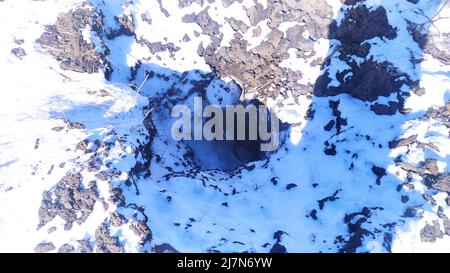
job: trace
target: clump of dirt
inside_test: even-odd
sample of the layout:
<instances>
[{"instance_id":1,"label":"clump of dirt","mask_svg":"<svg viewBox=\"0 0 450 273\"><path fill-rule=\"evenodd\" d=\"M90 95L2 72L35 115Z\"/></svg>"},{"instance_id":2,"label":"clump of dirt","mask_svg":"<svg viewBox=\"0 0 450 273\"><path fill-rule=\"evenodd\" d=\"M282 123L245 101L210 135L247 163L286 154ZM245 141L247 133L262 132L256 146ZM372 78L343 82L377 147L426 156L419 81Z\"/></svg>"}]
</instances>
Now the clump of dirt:
<instances>
[{"instance_id":1,"label":"clump of dirt","mask_svg":"<svg viewBox=\"0 0 450 273\"><path fill-rule=\"evenodd\" d=\"M118 237L112 236L111 236L109 228L107 224L106 223L102 223L97 229L95 233L96 247L96 251L99 253L122 253L124 252L124 248L121 244Z\"/></svg>"},{"instance_id":2,"label":"clump of dirt","mask_svg":"<svg viewBox=\"0 0 450 273\"><path fill-rule=\"evenodd\" d=\"M99 37L103 37L104 33L103 16L102 12L97 9L90 3L85 3L82 7L59 15L55 24L46 26L45 31L37 41L45 50L60 62L60 67L65 70L70 70L83 73L96 73L103 69L105 70L105 75L110 74L112 70L111 66L107 60L106 56L110 50L104 45L96 45L90 41L86 41L83 31L90 28L90 32L95 34Z\"/></svg>"},{"instance_id":3,"label":"clump of dirt","mask_svg":"<svg viewBox=\"0 0 450 273\"><path fill-rule=\"evenodd\" d=\"M90 188L84 188L82 182L83 178L81 174L69 172L60 180L52 191L45 191L43 194L43 198L39 212L39 220L38 230L57 216L61 217L66 222L64 226L66 230L70 230L74 222L81 224L85 222L93 210L95 202L98 198L97 188L95 183L91 183ZM80 216L76 215L80 212Z\"/></svg>"},{"instance_id":4,"label":"clump of dirt","mask_svg":"<svg viewBox=\"0 0 450 273\"><path fill-rule=\"evenodd\" d=\"M223 34L218 34L218 30L215 24L210 25L211 19L206 10L198 15L189 15L185 20L197 23L203 30L204 34L210 35L212 43L205 48L201 44L198 50L199 55L204 57L205 61L221 75L232 78L248 93L257 92L262 98L267 97L276 98L280 93L284 94L288 89L298 93L307 94L312 92L312 87L297 83L302 76L300 72L281 67L280 63L290 57L288 50L292 48L297 50L299 57L304 56L311 57L315 55L314 48L314 40L327 37L329 26L332 22L332 9L324 0L305 3L305 1L268 1L266 10L259 3L247 9L247 14L252 25L255 25L264 19L268 19L268 26L272 29L267 38L252 50L248 50L248 43L239 32L236 32L229 46L219 47ZM299 24L287 30L286 34L276 28L283 22L298 22ZM247 28L230 20L231 26L244 32ZM304 38L302 34L308 32L310 39Z\"/></svg>"},{"instance_id":5,"label":"clump of dirt","mask_svg":"<svg viewBox=\"0 0 450 273\"><path fill-rule=\"evenodd\" d=\"M41 243L37 245L34 249L35 252L38 253L44 253L52 251L56 249L56 248L52 242L48 242L50 243Z\"/></svg>"}]
</instances>

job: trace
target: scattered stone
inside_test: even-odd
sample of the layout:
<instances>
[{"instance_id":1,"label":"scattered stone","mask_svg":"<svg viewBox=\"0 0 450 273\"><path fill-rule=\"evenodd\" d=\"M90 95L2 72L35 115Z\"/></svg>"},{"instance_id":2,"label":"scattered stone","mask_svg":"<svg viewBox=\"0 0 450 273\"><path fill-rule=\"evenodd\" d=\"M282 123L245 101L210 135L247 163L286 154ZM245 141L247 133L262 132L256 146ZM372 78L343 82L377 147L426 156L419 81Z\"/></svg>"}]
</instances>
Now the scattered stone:
<instances>
[{"instance_id":1,"label":"scattered stone","mask_svg":"<svg viewBox=\"0 0 450 273\"><path fill-rule=\"evenodd\" d=\"M405 138L401 138L403 139L396 140L389 142L389 148L393 149L405 146L408 146L416 142L417 140L418 135L412 135L412 136Z\"/></svg>"},{"instance_id":2,"label":"scattered stone","mask_svg":"<svg viewBox=\"0 0 450 273\"><path fill-rule=\"evenodd\" d=\"M78 247L76 251L76 252L81 253L92 253L93 251L93 249L89 241L85 239L78 241Z\"/></svg>"},{"instance_id":3,"label":"scattered stone","mask_svg":"<svg viewBox=\"0 0 450 273\"><path fill-rule=\"evenodd\" d=\"M46 253L55 250L56 248L52 242L48 242L50 243L41 243L37 245L34 249L35 252L38 253Z\"/></svg>"},{"instance_id":4,"label":"scattered stone","mask_svg":"<svg viewBox=\"0 0 450 273\"><path fill-rule=\"evenodd\" d=\"M434 222L433 220L432 225L431 225L427 223L425 227L420 231L421 241L424 242L430 242L432 243L436 241L436 239L440 239L443 238L444 234L441 230L440 227L439 221L435 220Z\"/></svg>"},{"instance_id":5,"label":"scattered stone","mask_svg":"<svg viewBox=\"0 0 450 273\"><path fill-rule=\"evenodd\" d=\"M148 241L149 243L152 239L152 233L145 221L138 221L138 223L134 224L131 225L130 228L135 234L141 238L140 245L142 248Z\"/></svg>"},{"instance_id":6,"label":"scattered stone","mask_svg":"<svg viewBox=\"0 0 450 273\"><path fill-rule=\"evenodd\" d=\"M106 223L102 223L97 229L95 232L96 247L96 251L99 253L123 253L124 249L122 245L121 245L118 237L111 236L109 228Z\"/></svg>"},{"instance_id":7,"label":"scattered stone","mask_svg":"<svg viewBox=\"0 0 450 273\"><path fill-rule=\"evenodd\" d=\"M51 192L47 191L43 193L43 198L39 212L39 222L38 229L39 229L52 220L57 216L61 217L65 222L65 230L70 230L74 222L76 222L80 224L85 222L93 210L97 197L97 190L95 185L87 189L83 187L81 174L68 172L56 185ZM81 216L76 216L78 211Z\"/></svg>"},{"instance_id":8,"label":"scattered stone","mask_svg":"<svg viewBox=\"0 0 450 273\"><path fill-rule=\"evenodd\" d=\"M83 36L83 30L88 26L98 37L102 37L104 28L103 21L103 14L99 11L90 3L85 3L82 7L59 15L55 24L46 26L45 31L37 41L45 50L59 61L61 69L74 71L84 73L97 73L103 68L110 73L112 69L104 54L100 54L95 45L85 40ZM104 49L107 48L103 45Z\"/></svg>"},{"instance_id":9,"label":"scattered stone","mask_svg":"<svg viewBox=\"0 0 450 273\"><path fill-rule=\"evenodd\" d=\"M127 221L125 217L121 214L116 211L111 213L110 214L110 219L111 223L114 227L118 227L122 226L127 223Z\"/></svg>"},{"instance_id":10,"label":"scattered stone","mask_svg":"<svg viewBox=\"0 0 450 273\"><path fill-rule=\"evenodd\" d=\"M58 249L58 253L75 253L76 251L75 252L75 247L70 244L66 244L68 243L64 244Z\"/></svg>"},{"instance_id":11,"label":"scattered stone","mask_svg":"<svg viewBox=\"0 0 450 273\"><path fill-rule=\"evenodd\" d=\"M156 245L152 248L152 252L155 253L180 253L177 250L170 245L166 243L164 243L160 245Z\"/></svg>"},{"instance_id":12,"label":"scattered stone","mask_svg":"<svg viewBox=\"0 0 450 273\"><path fill-rule=\"evenodd\" d=\"M11 53L21 60L27 55L24 49L19 47L17 48L15 48L11 50Z\"/></svg>"}]
</instances>

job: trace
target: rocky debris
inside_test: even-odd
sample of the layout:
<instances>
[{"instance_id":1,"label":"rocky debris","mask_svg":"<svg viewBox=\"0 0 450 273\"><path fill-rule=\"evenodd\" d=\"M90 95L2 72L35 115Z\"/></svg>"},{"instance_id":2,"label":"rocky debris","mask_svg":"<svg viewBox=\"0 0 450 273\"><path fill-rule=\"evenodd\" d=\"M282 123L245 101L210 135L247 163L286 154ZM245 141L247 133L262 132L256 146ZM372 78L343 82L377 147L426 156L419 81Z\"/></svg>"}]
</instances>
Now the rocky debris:
<instances>
[{"instance_id":1,"label":"rocky debris","mask_svg":"<svg viewBox=\"0 0 450 273\"><path fill-rule=\"evenodd\" d=\"M431 119L437 120L438 121L448 128L450 128L450 101L447 101L445 105L446 106L439 107L435 107L428 110L426 114L426 118ZM450 136L450 130L449 132L449 138Z\"/></svg>"},{"instance_id":2,"label":"rocky debris","mask_svg":"<svg viewBox=\"0 0 450 273\"><path fill-rule=\"evenodd\" d=\"M178 251L169 244L165 243L164 243L160 245L155 245L152 249L151 251L154 253L179 253L179 251Z\"/></svg>"},{"instance_id":3,"label":"rocky debris","mask_svg":"<svg viewBox=\"0 0 450 273\"><path fill-rule=\"evenodd\" d=\"M230 6L235 2L241 3L244 1L242 0L222 0L222 3L225 8L229 7Z\"/></svg>"},{"instance_id":4,"label":"rocky debris","mask_svg":"<svg viewBox=\"0 0 450 273\"><path fill-rule=\"evenodd\" d=\"M439 171L439 169L437 165L437 161L433 159L428 159L423 162L421 162L416 166L406 162L397 162L397 165L404 170L408 172L412 172L417 174L423 177L426 177L430 175L433 176L437 175Z\"/></svg>"},{"instance_id":5,"label":"rocky debris","mask_svg":"<svg viewBox=\"0 0 450 273\"><path fill-rule=\"evenodd\" d=\"M89 241L85 239L78 241L78 246L76 252L79 253L92 253L93 251L93 249Z\"/></svg>"},{"instance_id":6,"label":"rocky debris","mask_svg":"<svg viewBox=\"0 0 450 273\"><path fill-rule=\"evenodd\" d=\"M194 22L202 29L202 33L206 35L214 36L219 35L220 31L220 25L210 17L209 12L208 14L209 7L207 7L195 16Z\"/></svg>"},{"instance_id":7,"label":"rocky debris","mask_svg":"<svg viewBox=\"0 0 450 273\"><path fill-rule=\"evenodd\" d=\"M195 2L196 3L200 5L201 6L203 6L204 2L204 0L178 0L178 6L179 8L183 8L191 6L191 4Z\"/></svg>"},{"instance_id":8,"label":"rocky debris","mask_svg":"<svg viewBox=\"0 0 450 273\"><path fill-rule=\"evenodd\" d=\"M171 57L173 57L175 52L179 51L180 49L179 47L170 42L169 43L155 42L150 42L142 37L136 40L136 42L141 45L145 46L149 49L152 54L155 54L161 52L167 51L171 53Z\"/></svg>"},{"instance_id":9,"label":"rocky debris","mask_svg":"<svg viewBox=\"0 0 450 273\"><path fill-rule=\"evenodd\" d=\"M141 238L140 245L140 247L143 247L146 243L151 241L152 239L152 233L150 229L146 223L146 221L139 221L136 223L134 223L130 225L130 229L133 230L134 233Z\"/></svg>"},{"instance_id":10,"label":"rocky debris","mask_svg":"<svg viewBox=\"0 0 450 273\"><path fill-rule=\"evenodd\" d=\"M450 194L450 174L446 172L444 173L440 173L433 175L434 174L428 175L426 175L425 180L425 184L431 188L432 188L439 191L446 192Z\"/></svg>"},{"instance_id":11,"label":"rocky debris","mask_svg":"<svg viewBox=\"0 0 450 273\"><path fill-rule=\"evenodd\" d=\"M262 4L258 3L256 3L255 6L252 6L246 9L246 12L248 17L250 21L252 26L254 26L258 25L258 23L266 19L267 17L267 13Z\"/></svg>"},{"instance_id":12,"label":"rocky debris","mask_svg":"<svg viewBox=\"0 0 450 273\"><path fill-rule=\"evenodd\" d=\"M191 40L192 39L188 36L190 35L185 34L182 39L183 42L190 42Z\"/></svg>"},{"instance_id":13,"label":"rocky debris","mask_svg":"<svg viewBox=\"0 0 450 273\"><path fill-rule=\"evenodd\" d=\"M58 252L59 253L75 253L76 251L75 252L75 247L73 245L69 244L66 243L59 247Z\"/></svg>"},{"instance_id":14,"label":"rocky debris","mask_svg":"<svg viewBox=\"0 0 450 273\"><path fill-rule=\"evenodd\" d=\"M22 60L27 54L26 53L24 49L20 47L16 48L15 48L11 50L11 54L12 54L18 58Z\"/></svg>"},{"instance_id":15,"label":"rocky debris","mask_svg":"<svg viewBox=\"0 0 450 273\"><path fill-rule=\"evenodd\" d=\"M116 211L111 213L110 214L110 219L111 223L114 227L118 227L122 226L127 223L127 219L121 214Z\"/></svg>"},{"instance_id":16,"label":"rocky debris","mask_svg":"<svg viewBox=\"0 0 450 273\"><path fill-rule=\"evenodd\" d=\"M123 16L116 17L114 18L116 22L119 27L118 29L110 30L110 32L105 36L109 39L115 39L116 37L123 36L130 36L134 37L135 35L136 28L133 20L132 17L125 15L121 15Z\"/></svg>"},{"instance_id":17,"label":"rocky debris","mask_svg":"<svg viewBox=\"0 0 450 273\"><path fill-rule=\"evenodd\" d=\"M14 38L14 43L18 45L19 45L19 46L24 44L25 40L20 38Z\"/></svg>"},{"instance_id":18,"label":"rocky debris","mask_svg":"<svg viewBox=\"0 0 450 273\"><path fill-rule=\"evenodd\" d=\"M151 17L147 14L143 13L142 15L141 13L141 19L145 22L150 25L152 25L152 21Z\"/></svg>"},{"instance_id":19,"label":"rocky debris","mask_svg":"<svg viewBox=\"0 0 450 273\"><path fill-rule=\"evenodd\" d=\"M57 227L50 227L47 231L48 234L50 234L56 231L57 229Z\"/></svg>"},{"instance_id":20,"label":"rocky debris","mask_svg":"<svg viewBox=\"0 0 450 273\"><path fill-rule=\"evenodd\" d=\"M109 199L109 201L110 201L115 204L119 207L125 206L125 198L122 193L123 192L122 189L118 188L112 188L114 189L110 190L111 195Z\"/></svg>"},{"instance_id":21,"label":"rocky debris","mask_svg":"<svg viewBox=\"0 0 450 273\"><path fill-rule=\"evenodd\" d=\"M93 210L95 202L98 198L97 189L95 183L91 183L90 188L84 188L82 181L83 177L80 173L68 172L55 186L51 191L47 191L43 193L43 198L39 212L39 221L38 230L57 216L61 217L66 222L64 227L66 230L70 230L74 222L81 224L85 222ZM81 216L76 216L78 212Z\"/></svg>"},{"instance_id":22,"label":"rocky debris","mask_svg":"<svg viewBox=\"0 0 450 273\"><path fill-rule=\"evenodd\" d=\"M249 28L243 21L235 19L236 18L226 18L226 21L230 24L231 28L235 31L239 31L243 34L247 32Z\"/></svg>"},{"instance_id":23,"label":"rocky debris","mask_svg":"<svg viewBox=\"0 0 450 273\"><path fill-rule=\"evenodd\" d=\"M103 44L101 49L97 48L93 43L86 41L83 32L87 27L99 37L103 37L103 16L102 12L97 10L92 4L86 3L82 7L59 15L54 25L46 25L45 31L37 41L47 52L60 62L60 67L65 70L70 70L83 73L95 73L104 68L106 75L110 74L112 70L111 66L107 60L104 53L98 53L103 49L104 52L108 52L108 50Z\"/></svg>"},{"instance_id":24,"label":"rocky debris","mask_svg":"<svg viewBox=\"0 0 450 273\"><path fill-rule=\"evenodd\" d=\"M82 130L86 129L86 126L84 124L77 122L69 122L68 125L69 123L69 128L74 129Z\"/></svg>"},{"instance_id":25,"label":"rocky debris","mask_svg":"<svg viewBox=\"0 0 450 273\"><path fill-rule=\"evenodd\" d=\"M448 44L450 44L450 33L446 30L438 31L438 33L434 33L430 31L430 28L433 24L432 20L438 20L438 18L442 18L440 12L435 14L434 18L429 18L428 17L429 21L419 24L411 22L408 22L408 30L415 42L417 42L420 47L424 53L429 54L441 62L446 65L450 65L450 54L448 51ZM446 4L449 5L448 1Z\"/></svg>"},{"instance_id":26,"label":"rocky debris","mask_svg":"<svg viewBox=\"0 0 450 273\"><path fill-rule=\"evenodd\" d=\"M393 102L392 101L388 102L388 105L377 103L373 103L375 104L371 105L371 110L378 115L395 115L399 109L399 105L397 102Z\"/></svg>"},{"instance_id":27,"label":"rocky debris","mask_svg":"<svg viewBox=\"0 0 450 273\"><path fill-rule=\"evenodd\" d=\"M418 135L413 135L406 138L403 138L389 142L389 148L393 149L401 147L408 146L416 142L417 140Z\"/></svg>"},{"instance_id":28,"label":"rocky debris","mask_svg":"<svg viewBox=\"0 0 450 273\"><path fill-rule=\"evenodd\" d=\"M108 223L102 223L97 229L95 232L96 251L99 253L121 253L125 252L123 247L120 243L119 238L114 236L111 236L109 228L107 224Z\"/></svg>"},{"instance_id":29,"label":"rocky debris","mask_svg":"<svg viewBox=\"0 0 450 273\"><path fill-rule=\"evenodd\" d=\"M428 222L426 225L420 232L421 240L423 242L430 242L432 243L436 241L436 239L440 239L443 238L444 234L441 230L440 226L439 221L435 220L436 221L433 221L431 226Z\"/></svg>"},{"instance_id":30,"label":"rocky debris","mask_svg":"<svg viewBox=\"0 0 450 273\"><path fill-rule=\"evenodd\" d=\"M48 242L50 243L41 243L37 245L34 249L35 252L38 253L46 253L55 250L56 248L52 242Z\"/></svg>"},{"instance_id":31,"label":"rocky debris","mask_svg":"<svg viewBox=\"0 0 450 273\"><path fill-rule=\"evenodd\" d=\"M298 57L314 55L314 46L312 41L304 38L301 34L306 31L314 38L326 37L328 33L328 28L332 21L332 9L324 0L309 3L293 1L268 1L268 6L265 10L262 5L257 2L254 7L247 8L247 13L253 26L262 20L268 19L271 30L265 40L251 50L247 50L248 43L238 31L246 31L246 27L236 21L230 21L232 28L237 30L228 47L219 47L222 36L217 25L212 23L206 9L196 16L192 14L183 17L183 22L196 22L202 29L204 34L210 35L212 43L205 48L202 44L198 50L198 54L204 57L206 62L223 76L233 78L247 93L258 92L261 98L271 97L275 99L280 93L285 96L288 89L300 94L307 94L311 92L313 87L297 83L302 76L301 72L280 67L280 63L290 57L288 53L288 48L294 48L298 50ZM305 23L303 27L294 27L288 30L286 35L282 32L276 29L281 22L292 22ZM254 35L258 36L257 30Z\"/></svg>"}]
</instances>

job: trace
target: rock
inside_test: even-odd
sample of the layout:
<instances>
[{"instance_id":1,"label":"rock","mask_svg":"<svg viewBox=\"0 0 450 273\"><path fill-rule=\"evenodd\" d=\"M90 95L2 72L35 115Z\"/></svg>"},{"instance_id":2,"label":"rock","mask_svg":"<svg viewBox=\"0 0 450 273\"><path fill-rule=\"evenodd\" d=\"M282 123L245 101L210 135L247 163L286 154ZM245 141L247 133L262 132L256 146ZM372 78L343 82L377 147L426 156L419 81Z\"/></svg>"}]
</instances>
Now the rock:
<instances>
[{"instance_id":1,"label":"rock","mask_svg":"<svg viewBox=\"0 0 450 273\"><path fill-rule=\"evenodd\" d=\"M226 18L226 21L230 24L231 28L235 31L239 31L243 34L247 32L249 28L243 21L235 19L236 18Z\"/></svg>"},{"instance_id":2,"label":"rock","mask_svg":"<svg viewBox=\"0 0 450 273\"><path fill-rule=\"evenodd\" d=\"M76 251L75 252L75 247L70 244L66 244L68 243L64 244L58 249L58 253L75 253Z\"/></svg>"},{"instance_id":3,"label":"rock","mask_svg":"<svg viewBox=\"0 0 450 273\"><path fill-rule=\"evenodd\" d=\"M160 245L156 245L152 248L152 252L155 253L180 253L177 250L170 245L166 243L164 243Z\"/></svg>"},{"instance_id":4,"label":"rock","mask_svg":"<svg viewBox=\"0 0 450 273\"><path fill-rule=\"evenodd\" d=\"M121 214L116 211L111 213L110 214L110 219L111 223L114 227L118 227L122 226L127 223L127 221L125 217Z\"/></svg>"},{"instance_id":5,"label":"rock","mask_svg":"<svg viewBox=\"0 0 450 273\"><path fill-rule=\"evenodd\" d=\"M35 252L38 253L44 253L52 251L56 249L56 248L52 242L48 242L50 243L41 243L37 245L34 249Z\"/></svg>"},{"instance_id":6,"label":"rock","mask_svg":"<svg viewBox=\"0 0 450 273\"><path fill-rule=\"evenodd\" d=\"M182 22L185 23L194 23L196 19L196 15L193 13L191 14L187 14L182 17Z\"/></svg>"},{"instance_id":7,"label":"rock","mask_svg":"<svg viewBox=\"0 0 450 273\"><path fill-rule=\"evenodd\" d=\"M222 0L222 3L225 8L229 7L231 5L235 2L241 3L244 1L242 0Z\"/></svg>"},{"instance_id":8,"label":"rock","mask_svg":"<svg viewBox=\"0 0 450 273\"><path fill-rule=\"evenodd\" d=\"M371 110L378 115L395 115L397 112L399 105L398 107L398 103L394 102L389 102L388 105L387 105L376 103L372 105L371 106Z\"/></svg>"},{"instance_id":9,"label":"rock","mask_svg":"<svg viewBox=\"0 0 450 273\"><path fill-rule=\"evenodd\" d=\"M88 240L83 239L78 241L78 247L76 251L76 252L81 253L92 253L93 251L93 247L92 249L91 245Z\"/></svg>"},{"instance_id":10,"label":"rock","mask_svg":"<svg viewBox=\"0 0 450 273\"><path fill-rule=\"evenodd\" d=\"M262 4L258 3L256 3L256 5L246 9L246 12L252 26L256 26L257 24L265 19L266 19L267 15Z\"/></svg>"},{"instance_id":11,"label":"rock","mask_svg":"<svg viewBox=\"0 0 450 273\"><path fill-rule=\"evenodd\" d=\"M414 89L413 93L414 91L414 95L415 93L417 96L421 96L425 95L425 88L418 88Z\"/></svg>"},{"instance_id":12,"label":"rock","mask_svg":"<svg viewBox=\"0 0 450 273\"><path fill-rule=\"evenodd\" d=\"M138 221L138 223L134 224L131 225L130 228L135 234L141 238L140 246L143 247L146 243L151 241L152 239L152 233L145 221Z\"/></svg>"},{"instance_id":13,"label":"rock","mask_svg":"<svg viewBox=\"0 0 450 273\"><path fill-rule=\"evenodd\" d=\"M253 33L253 37L259 37L261 35L262 31L261 27L257 26L259 27L257 27L252 31Z\"/></svg>"},{"instance_id":14,"label":"rock","mask_svg":"<svg viewBox=\"0 0 450 273\"><path fill-rule=\"evenodd\" d=\"M102 223L97 229L95 232L96 247L96 251L99 253L123 253L124 249L119 240L118 237L111 236L110 233L109 228L106 223Z\"/></svg>"},{"instance_id":15,"label":"rock","mask_svg":"<svg viewBox=\"0 0 450 273\"><path fill-rule=\"evenodd\" d=\"M46 26L45 31L37 41L47 52L60 62L60 67L65 70L70 70L83 73L96 73L105 68L105 75L110 75L112 68L107 60L105 55L98 52L102 49L96 49L96 45L85 40L83 36L83 30L88 26L99 37L104 36L103 14L99 11L91 4L84 3L82 7L59 15L55 24ZM106 47L103 44L102 46L106 53Z\"/></svg>"},{"instance_id":16,"label":"rock","mask_svg":"<svg viewBox=\"0 0 450 273\"><path fill-rule=\"evenodd\" d=\"M115 37L124 36L135 36L135 33L136 29L133 21L132 18L126 15L122 15L124 16L115 17L116 24L120 27L118 29L114 29L107 33L106 37L111 40L117 38Z\"/></svg>"},{"instance_id":17,"label":"rock","mask_svg":"<svg viewBox=\"0 0 450 273\"><path fill-rule=\"evenodd\" d=\"M50 227L47 231L48 234L50 234L56 231L58 229L55 227Z\"/></svg>"},{"instance_id":18,"label":"rock","mask_svg":"<svg viewBox=\"0 0 450 273\"><path fill-rule=\"evenodd\" d=\"M17 48L15 48L11 50L11 53L21 60L27 55L24 49L19 47Z\"/></svg>"},{"instance_id":19,"label":"rock","mask_svg":"<svg viewBox=\"0 0 450 273\"><path fill-rule=\"evenodd\" d=\"M25 39L18 38L14 38L14 43L20 46L21 45L23 45L25 41L23 40Z\"/></svg>"},{"instance_id":20,"label":"rock","mask_svg":"<svg viewBox=\"0 0 450 273\"><path fill-rule=\"evenodd\" d=\"M183 8L191 6L191 4L195 2L196 3L200 5L201 6L203 6L204 2L204 0L178 0L179 4L178 6L179 8Z\"/></svg>"},{"instance_id":21,"label":"rock","mask_svg":"<svg viewBox=\"0 0 450 273\"><path fill-rule=\"evenodd\" d=\"M425 184L430 187L436 190L444 192L450 193L450 174L446 172L447 173L439 173L435 175L427 175L425 178Z\"/></svg>"},{"instance_id":22,"label":"rock","mask_svg":"<svg viewBox=\"0 0 450 273\"><path fill-rule=\"evenodd\" d=\"M421 241L424 242L430 242L432 243L436 241L436 239L440 239L443 238L444 234L441 230L440 227L440 225L438 221L433 221L432 225L431 225L427 223L425 227L420 231Z\"/></svg>"},{"instance_id":23,"label":"rock","mask_svg":"<svg viewBox=\"0 0 450 273\"><path fill-rule=\"evenodd\" d=\"M208 12L209 7L201 11L195 18L195 23L202 29L202 33L206 35L213 35L211 36L219 35L220 26L217 22L213 21Z\"/></svg>"},{"instance_id":24,"label":"rock","mask_svg":"<svg viewBox=\"0 0 450 273\"><path fill-rule=\"evenodd\" d=\"M398 140L396 140L389 142L389 148L393 149L401 147L408 146L416 142L417 140L418 135L413 135L406 138L402 138Z\"/></svg>"},{"instance_id":25,"label":"rock","mask_svg":"<svg viewBox=\"0 0 450 273\"><path fill-rule=\"evenodd\" d=\"M121 207L125 205L125 198L122 193L123 192L122 189L118 188L114 188L110 191L111 193L111 197L110 195L109 201L110 201L117 205L117 207Z\"/></svg>"},{"instance_id":26,"label":"rock","mask_svg":"<svg viewBox=\"0 0 450 273\"><path fill-rule=\"evenodd\" d=\"M93 210L97 197L97 190L95 186L86 189L82 185L82 175L79 173L68 172L55 186L52 192L43 192L43 198L39 212L39 220L40 218L38 229L42 227L57 216L61 217L66 222L65 227L66 230L70 230L75 221L80 224L85 222ZM80 212L80 216L76 215Z\"/></svg>"}]
</instances>

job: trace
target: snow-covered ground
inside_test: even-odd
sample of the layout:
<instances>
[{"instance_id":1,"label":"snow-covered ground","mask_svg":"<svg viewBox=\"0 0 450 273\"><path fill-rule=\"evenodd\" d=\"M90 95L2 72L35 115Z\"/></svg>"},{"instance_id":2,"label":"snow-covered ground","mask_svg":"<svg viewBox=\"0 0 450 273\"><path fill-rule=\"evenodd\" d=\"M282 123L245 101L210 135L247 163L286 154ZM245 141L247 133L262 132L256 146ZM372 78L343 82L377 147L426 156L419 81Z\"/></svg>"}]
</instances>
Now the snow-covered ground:
<instances>
[{"instance_id":1,"label":"snow-covered ground","mask_svg":"<svg viewBox=\"0 0 450 273\"><path fill-rule=\"evenodd\" d=\"M349 57L360 66L370 59L378 63L389 62L389 71L398 70L405 81L399 91L371 100L357 99L343 82L358 75L344 58L345 39L331 36L316 38L308 22L302 36L312 51L312 57L297 57L300 49L290 48L284 61L273 65L303 74L298 84L311 87L310 91L287 89L274 96L274 90L250 89L241 94L234 81L240 83L236 75L226 75L226 69L216 71L206 53L199 54L199 44L205 49L220 35L214 55L233 45L236 32L241 32L249 52L267 41L276 48L271 35L277 29L287 38L291 28L305 23L289 20L274 27L268 15L255 24L247 9L259 2L264 10L274 1L156 1L92 1L88 4L77 1L47 1L0 0L1 41L0 50L0 195L0 252L114 251L121 252L161 251L167 244L181 252L450 252L450 247L449 106L445 107L450 98L450 62L419 46L409 28L411 22L420 25L432 44L449 54L450 4L436 0L404 1L362 0L371 13L383 6L389 24L396 34L395 38L378 35L364 41L371 45L367 55ZM170 134L173 121L169 111L176 104L192 104L193 96L203 96L208 102L221 105L236 103L239 97L256 98L263 102L286 124L279 149L256 162L239 162L224 143L192 143L175 141ZM99 54L103 67L96 74L71 71L49 53L52 49L38 41L49 25L54 25L60 15L81 10L96 10L102 13L103 30L97 31L88 24L72 35ZM356 6L342 4L339 0L322 1L332 12L337 27L357 19L347 16ZM337 94L324 96L313 90L325 72L330 77L327 87L342 87ZM374 113L374 104L403 103L404 107L389 114ZM187 20L186 15L202 13L208 7L209 18ZM105 61L114 71L107 77ZM60 35L74 30L59 28ZM308 0L303 9L316 5ZM232 24L230 18L242 22Z\"/></svg>"}]
</instances>

